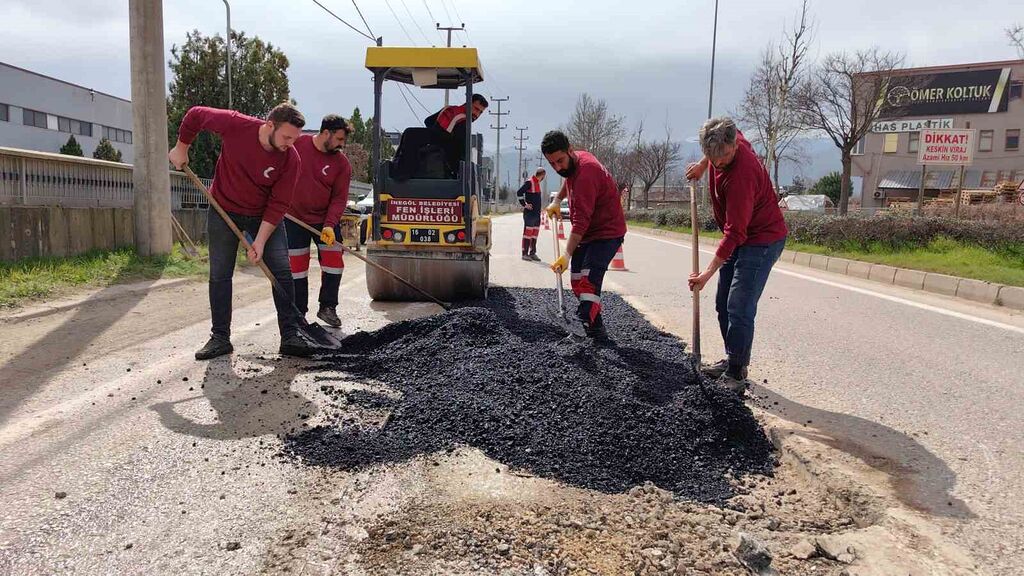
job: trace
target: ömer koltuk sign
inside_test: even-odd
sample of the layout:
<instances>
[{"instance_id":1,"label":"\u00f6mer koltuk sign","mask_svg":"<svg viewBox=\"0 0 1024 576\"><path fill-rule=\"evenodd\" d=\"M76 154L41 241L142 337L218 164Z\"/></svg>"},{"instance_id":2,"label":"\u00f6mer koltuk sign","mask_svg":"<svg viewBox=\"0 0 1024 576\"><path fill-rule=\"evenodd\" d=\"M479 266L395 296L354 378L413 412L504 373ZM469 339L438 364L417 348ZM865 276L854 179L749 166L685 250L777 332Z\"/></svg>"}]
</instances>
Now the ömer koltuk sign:
<instances>
[{"instance_id":1,"label":"\u00f6mer koltuk sign","mask_svg":"<svg viewBox=\"0 0 1024 576\"><path fill-rule=\"evenodd\" d=\"M922 165L949 165L964 166L972 164L976 143L976 131L972 129L951 129L949 130L921 130L920 135L918 163Z\"/></svg>"}]
</instances>

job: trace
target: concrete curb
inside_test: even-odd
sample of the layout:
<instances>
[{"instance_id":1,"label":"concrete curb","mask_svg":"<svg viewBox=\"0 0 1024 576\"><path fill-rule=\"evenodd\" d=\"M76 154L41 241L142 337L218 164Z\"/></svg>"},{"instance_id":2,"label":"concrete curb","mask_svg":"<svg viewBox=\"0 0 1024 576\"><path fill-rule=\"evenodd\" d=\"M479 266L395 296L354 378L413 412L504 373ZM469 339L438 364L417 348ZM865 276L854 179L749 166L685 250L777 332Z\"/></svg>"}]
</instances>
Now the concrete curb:
<instances>
[{"instance_id":1,"label":"concrete curb","mask_svg":"<svg viewBox=\"0 0 1024 576\"><path fill-rule=\"evenodd\" d=\"M1024 287L1010 286L912 269L897 268L885 265L787 250L783 252L778 262L809 267L886 284L894 285L969 301L1003 307L1014 310L1024 311ZM664 236L684 240L691 239L687 234L641 227L639 232L656 236ZM716 245L718 239L701 239L701 244Z\"/></svg>"},{"instance_id":2,"label":"concrete curb","mask_svg":"<svg viewBox=\"0 0 1024 576\"><path fill-rule=\"evenodd\" d=\"M80 307L84 305L118 299L128 295L161 290L178 287L197 280L193 278L177 278L175 279L158 280L152 283L144 282L109 286L91 294L67 299L52 305L36 305L5 315L0 315L0 324L13 324L43 317Z\"/></svg>"}]
</instances>

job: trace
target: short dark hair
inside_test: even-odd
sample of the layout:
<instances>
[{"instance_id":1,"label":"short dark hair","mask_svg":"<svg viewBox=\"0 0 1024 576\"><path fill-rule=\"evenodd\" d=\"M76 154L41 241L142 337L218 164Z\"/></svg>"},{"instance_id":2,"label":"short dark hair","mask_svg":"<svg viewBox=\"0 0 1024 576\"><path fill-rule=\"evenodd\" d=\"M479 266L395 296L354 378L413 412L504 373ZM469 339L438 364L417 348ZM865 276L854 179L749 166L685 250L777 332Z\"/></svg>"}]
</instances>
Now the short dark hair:
<instances>
[{"instance_id":1,"label":"short dark hair","mask_svg":"<svg viewBox=\"0 0 1024 576\"><path fill-rule=\"evenodd\" d=\"M269 114L267 120L272 122L276 125L282 123L288 123L300 129L304 127L306 122L304 117L298 109L292 104L287 102L283 102L272 109Z\"/></svg>"},{"instance_id":2,"label":"short dark hair","mask_svg":"<svg viewBox=\"0 0 1024 576\"><path fill-rule=\"evenodd\" d=\"M484 108L488 108L489 104L487 100L483 95L479 94L473 94L471 102L473 103L478 102L482 104Z\"/></svg>"},{"instance_id":3,"label":"short dark hair","mask_svg":"<svg viewBox=\"0 0 1024 576\"><path fill-rule=\"evenodd\" d=\"M323 117L320 127L320 131L331 131L344 130L347 135L351 134L352 128L348 122L341 116L334 114L329 114Z\"/></svg>"},{"instance_id":4,"label":"short dark hair","mask_svg":"<svg viewBox=\"0 0 1024 576\"><path fill-rule=\"evenodd\" d=\"M546 155L559 151L568 151L570 144L566 135L562 132L558 130L553 130L546 133L543 138L541 145L541 152Z\"/></svg>"}]
</instances>

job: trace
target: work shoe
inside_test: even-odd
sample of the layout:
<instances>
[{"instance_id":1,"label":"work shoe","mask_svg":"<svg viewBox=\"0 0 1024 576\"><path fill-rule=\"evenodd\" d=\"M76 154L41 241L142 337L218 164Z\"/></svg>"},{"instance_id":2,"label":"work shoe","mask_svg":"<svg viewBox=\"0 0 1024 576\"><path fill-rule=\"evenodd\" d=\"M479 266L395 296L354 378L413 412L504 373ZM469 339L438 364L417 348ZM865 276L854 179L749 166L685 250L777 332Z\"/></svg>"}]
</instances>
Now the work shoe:
<instances>
[{"instance_id":1,"label":"work shoe","mask_svg":"<svg viewBox=\"0 0 1024 576\"><path fill-rule=\"evenodd\" d=\"M333 327L340 327L342 323L336 313L336 306L329 306L321 305L317 315L318 318L322 320L327 324Z\"/></svg>"},{"instance_id":2,"label":"work shoe","mask_svg":"<svg viewBox=\"0 0 1024 576\"><path fill-rule=\"evenodd\" d=\"M532 253L528 256L531 261L539 262L542 260L535 254L537 253Z\"/></svg>"},{"instance_id":3,"label":"work shoe","mask_svg":"<svg viewBox=\"0 0 1024 576\"><path fill-rule=\"evenodd\" d=\"M586 331L587 336L592 339L595 344L607 346L615 346L616 344L614 340L608 335L607 330L603 324L596 327L587 328Z\"/></svg>"},{"instance_id":4,"label":"work shoe","mask_svg":"<svg viewBox=\"0 0 1024 576\"><path fill-rule=\"evenodd\" d=\"M206 344L202 348L195 352L195 360L206 360L233 353L233 347L229 340L216 336L212 336Z\"/></svg>"},{"instance_id":5,"label":"work shoe","mask_svg":"<svg viewBox=\"0 0 1024 576\"><path fill-rule=\"evenodd\" d=\"M738 379L728 372L725 372L714 381L719 385L741 396L744 396L747 388L747 383L745 379Z\"/></svg>"},{"instance_id":6,"label":"work shoe","mask_svg":"<svg viewBox=\"0 0 1024 576\"><path fill-rule=\"evenodd\" d=\"M521 257L523 261L532 261L532 259L529 254L524 253Z\"/></svg>"},{"instance_id":7,"label":"work shoe","mask_svg":"<svg viewBox=\"0 0 1024 576\"><path fill-rule=\"evenodd\" d=\"M297 334L293 334L282 338L279 350L280 355L308 358L315 354L316 349L308 344L302 337Z\"/></svg>"},{"instance_id":8,"label":"work shoe","mask_svg":"<svg viewBox=\"0 0 1024 576\"><path fill-rule=\"evenodd\" d=\"M716 379L722 375L729 368L728 359L723 359L714 364L703 364L700 368L701 372L710 378Z\"/></svg>"}]
</instances>

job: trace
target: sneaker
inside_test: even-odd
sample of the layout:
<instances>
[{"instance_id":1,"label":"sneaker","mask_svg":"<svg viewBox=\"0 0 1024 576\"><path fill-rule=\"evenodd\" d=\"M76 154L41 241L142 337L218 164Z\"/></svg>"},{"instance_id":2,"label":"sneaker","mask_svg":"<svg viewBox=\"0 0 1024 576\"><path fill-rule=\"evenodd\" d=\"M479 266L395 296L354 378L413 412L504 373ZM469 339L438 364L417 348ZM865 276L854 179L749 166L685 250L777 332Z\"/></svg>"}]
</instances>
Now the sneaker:
<instances>
[{"instance_id":1,"label":"sneaker","mask_svg":"<svg viewBox=\"0 0 1024 576\"><path fill-rule=\"evenodd\" d=\"M308 344L298 333L282 338L279 350L279 353L286 356L291 356L305 358L309 358L315 354L316 349Z\"/></svg>"},{"instance_id":2,"label":"sneaker","mask_svg":"<svg viewBox=\"0 0 1024 576\"><path fill-rule=\"evenodd\" d=\"M719 385L737 394L742 397L745 393L747 388L747 383L745 379L738 379L728 372L725 372L714 381Z\"/></svg>"},{"instance_id":3,"label":"sneaker","mask_svg":"<svg viewBox=\"0 0 1024 576\"><path fill-rule=\"evenodd\" d=\"M712 365L703 364L700 369L702 373L703 373L710 378L716 379L722 375L729 368L728 359L723 359Z\"/></svg>"},{"instance_id":4,"label":"sneaker","mask_svg":"<svg viewBox=\"0 0 1024 576\"><path fill-rule=\"evenodd\" d=\"M333 327L340 327L342 323L337 315L335 306L323 306L322 304L316 316L327 324Z\"/></svg>"},{"instance_id":5,"label":"sneaker","mask_svg":"<svg viewBox=\"0 0 1024 576\"><path fill-rule=\"evenodd\" d=\"M525 261L532 261L532 259L529 254L524 254L526 253L522 254L521 259Z\"/></svg>"},{"instance_id":6,"label":"sneaker","mask_svg":"<svg viewBox=\"0 0 1024 576\"><path fill-rule=\"evenodd\" d=\"M541 262L541 258L536 255L536 253L533 253L529 254L529 260L537 262Z\"/></svg>"},{"instance_id":7,"label":"sneaker","mask_svg":"<svg viewBox=\"0 0 1024 576\"><path fill-rule=\"evenodd\" d=\"M195 352L195 356L196 360L206 360L233 353L233 347L229 340L216 336L212 336L206 344L199 350Z\"/></svg>"}]
</instances>

